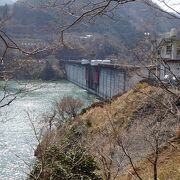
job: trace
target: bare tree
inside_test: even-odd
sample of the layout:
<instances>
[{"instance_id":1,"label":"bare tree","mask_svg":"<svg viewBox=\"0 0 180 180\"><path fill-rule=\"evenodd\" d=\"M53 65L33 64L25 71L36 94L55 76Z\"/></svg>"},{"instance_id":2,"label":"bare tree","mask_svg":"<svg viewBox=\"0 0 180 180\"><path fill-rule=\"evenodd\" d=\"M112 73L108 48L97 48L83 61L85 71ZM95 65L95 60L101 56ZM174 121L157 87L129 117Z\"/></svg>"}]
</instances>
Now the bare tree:
<instances>
[{"instance_id":1,"label":"bare tree","mask_svg":"<svg viewBox=\"0 0 180 180\"><path fill-rule=\"evenodd\" d=\"M80 111L83 106L83 105L82 101L78 98L74 98L70 96L65 96L67 97L61 98L63 99L58 102L56 102L56 104L57 112L60 117L60 119L65 120L67 118L75 118L75 117L79 111Z\"/></svg>"},{"instance_id":2,"label":"bare tree","mask_svg":"<svg viewBox=\"0 0 180 180\"><path fill-rule=\"evenodd\" d=\"M94 172L98 167L95 160L93 156L89 154L88 150L82 146L81 141L81 136L78 136L76 132L76 123L73 122L71 127L68 120L65 124L64 122L59 123L58 129L51 130L50 127L43 126L40 130L36 128L29 114L28 114L34 133L38 143L37 149L35 151L36 161L31 171L28 175L28 179L36 179L40 180L51 179L57 179L61 178L66 179L89 179L102 180L101 176L100 176ZM44 120L47 121L49 120Z\"/></svg>"},{"instance_id":3,"label":"bare tree","mask_svg":"<svg viewBox=\"0 0 180 180\"><path fill-rule=\"evenodd\" d=\"M14 60L13 62L7 58L6 57L8 53L8 51L12 51L10 52L16 51L25 55L25 56L29 55L27 56L33 55L45 49L36 48L31 51L28 51L20 46L5 32L4 28L9 21L11 17L11 11L6 4L3 10L4 10L0 15L0 64L0 78L2 81L0 87L0 108L2 108L6 106L9 106L16 98L24 96L29 92L37 89L40 88L33 85L27 84L22 84L18 81L14 81L16 85L17 86L21 86L16 92L12 91L10 85L10 81L12 78L13 68L11 67L15 64ZM19 65L16 64L17 69L22 67L23 65L17 64ZM11 64L8 63L10 62Z\"/></svg>"},{"instance_id":4,"label":"bare tree","mask_svg":"<svg viewBox=\"0 0 180 180\"><path fill-rule=\"evenodd\" d=\"M111 18L115 16L114 12L122 5L128 3L132 3L132 2L136 3L136 0L108 0L88 1L76 1L78 0L72 1L66 0L62 1L48 0L46 1L37 3L29 2L31 3L26 2L30 8L43 9L47 11L51 11L53 10L56 12L58 17L56 22L54 25L60 36L60 40L65 46L64 41L64 33L69 30L74 26L78 24L85 25L83 26L87 26L88 23L92 23L97 19L95 18L105 16ZM151 0L142 0L141 2L145 4L158 11L163 12L167 17L179 19L179 12L175 10L175 8L168 3L164 0L164 1L159 0L158 2L159 2L165 6L173 12L170 12L164 9L156 4Z\"/></svg>"}]
</instances>

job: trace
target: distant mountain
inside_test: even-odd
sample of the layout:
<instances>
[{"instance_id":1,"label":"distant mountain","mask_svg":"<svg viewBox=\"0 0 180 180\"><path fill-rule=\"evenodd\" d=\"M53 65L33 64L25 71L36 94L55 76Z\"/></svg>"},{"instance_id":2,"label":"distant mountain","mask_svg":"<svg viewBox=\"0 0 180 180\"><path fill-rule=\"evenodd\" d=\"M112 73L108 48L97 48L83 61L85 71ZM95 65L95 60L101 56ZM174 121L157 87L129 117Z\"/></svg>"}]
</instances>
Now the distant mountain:
<instances>
[{"instance_id":1,"label":"distant mountain","mask_svg":"<svg viewBox=\"0 0 180 180\"><path fill-rule=\"evenodd\" d=\"M91 24L85 26L82 23L78 25L71 28L68 32L70 37L72 35L76 37L76 38L82 36L79 34L93 34L97 37L95 41L98 39L99 43L95 43L100 45L106 50L107 54L103 51L101 57L111 56L111 52L116 55L119 53L125 53L123 44L126 44L130 47L136 46L137 43L144 38L144 32L157 33L169 31L173 27L180 28L180 20L169 18L167 18L167 15L144 4L139 1L133 3L129 3L122 5L114 11L114 19L107 17L100 17L96 19L96 21ZM36 38L50 40L56 33L60 31L57 27L63 26L65 22L72 23L72 17L64 17L61 12L52 9L48 11L40 9L32 8L21 3L16 2L13 8L12 14L12 18L9 22L8 26L6 27L6 31L10 34L14 35L17 37L21 36L26 37ZM39 4L42 0L23 0L25 1L34 3ZM78 41L79 47L83 47L85 43L84 41ZM105 36L109 37L108 38L108 42L104 40ZM101 43L107 43L107 46L105 46ZM92 45L95 42L91 41ZM92 49L91 54L94 54ZM106 49L112 49L109 51ZM88 58L91 55L87 55ZM100 38L102 40L100 43ZM111 40L109 39L111 36ZM73 41L73 37L71 40Z\"/></svg>"},{"instance_id":2,"label":"distant mountain","mask_svg":"<svg viewBox=\"0 0 180 180\"><path fill-rule=\"evenodd\" d=\"M109 33L118 37L118 38L122 38L121 34L122 35L127 37L124 38L129 38L129 34L133 38L135 38L137 32L137 36L139 36L138 32L142 32L146 31L151 32L155 31L158 32L164 32L169 30L174 27L180 27L180 20L173 19L171 18L167 18L167 15L144 4L139 1L132 3L128 3L120 6L114 13L114 19L106 18L108 17L103 17L97 18L96 22L87 26L82 26L84 25L73 27L71 31L79 32L83 32L85 31L90 32L105 33ZM15 3L14 8L12 22L9 26L14 26L16 32L16 27L19 27L18 31L20 30L20 26L22 26L22 32L23 30L23 26L29 27L35 26L37 29L37 31L42 29L42 27L46 26L50 28L49 24L51 24L52 30L56 31L57 23L64 26L63 21L69 21L69 24L72 20L72 18L66 17L61 18L61 12L54 11L50 8L49 12L42 10L38 9L34 9L30 7L20 3ZM24 1L35 3L37 4L41 2L41 0L24 0ZM13 1L9 0L7 1Z\"/></svg>"}]
</instances>

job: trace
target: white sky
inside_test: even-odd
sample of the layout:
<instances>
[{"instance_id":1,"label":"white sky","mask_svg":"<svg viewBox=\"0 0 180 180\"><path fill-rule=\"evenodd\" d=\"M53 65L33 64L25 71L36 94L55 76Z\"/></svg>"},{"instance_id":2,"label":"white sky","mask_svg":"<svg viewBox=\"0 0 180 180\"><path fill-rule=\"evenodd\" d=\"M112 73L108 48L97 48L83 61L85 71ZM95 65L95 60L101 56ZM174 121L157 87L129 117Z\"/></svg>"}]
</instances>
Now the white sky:
<instances>
[{"instance_id":1,"label":"white sky","mask_svg":"<svg viewBox=\"0 0 180 180\"><path fill-rule=\"evenodd\" d=\"M163 2L164 1L165 1L165 3L169 4L167 5L173 8L175 10L180 13L180 0L153 0L153 2L157 3L158 4L164 9L170 11L174 11L172 10L166 6Z\"/></svg>"}]
</instances>

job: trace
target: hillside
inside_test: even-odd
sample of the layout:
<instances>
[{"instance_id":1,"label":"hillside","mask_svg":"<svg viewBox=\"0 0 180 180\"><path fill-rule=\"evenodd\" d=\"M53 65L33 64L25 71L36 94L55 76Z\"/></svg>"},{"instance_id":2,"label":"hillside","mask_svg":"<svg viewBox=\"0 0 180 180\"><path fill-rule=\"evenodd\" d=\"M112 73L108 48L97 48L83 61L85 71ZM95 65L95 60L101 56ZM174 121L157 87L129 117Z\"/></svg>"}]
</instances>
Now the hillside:
<instances>
[{"instance_id":1,"label":"hillside","mask_svg":"<svg viewBox=\"0 0 180 180\"><path fill-rule=\"evenodd\" d=\"M153 162L155 158L154 150L155 148L155 144L154 135L159 141L159 156L157 168L158 168L158 175L159 179L166 180L168 176L170 180L179 179L180 177L178 166L175 165L179 163L179 150L180 146L178 141L174 145L175 147L168 143L170 139L175 136L179 124L177 116L168 111L170 104L174 107L174 101L173 97L160 88L152 86L143 83L137 85L131 90L109 102L101 104L87 110L81 117L82 120L91 125L88 129L88 135L85 137L90 141L89 144L93 144L95 139L94 147L92 153L96 152L100 156L102 152L106 157L107 162L114 164L110 167L112 175L120 168L119 175L116 179L123 180L121 179L127 180L134 179L135 174L130 164L127 170L126 165L130 163L128 157L122 153L121 145L117 142L119 139L129 154L136 167L139 174L140 174L143 179L153 178ZM112 162L108 160L109 157L113 158ZM103 164L101 164L101 169L105 168ZM98 153L99 149L101 149L101 153ZM120 160L121 164L117 167ZM112 152L114 156L110 156ZM88 145L85 141L85 145L88 146ZM151 161L149 163L148 157ZM117 139L114 137L117 136Z\"/></svg>"},{"instance_id":2,"label":"hillside","mask_svg":"<svg viewBox=\"0 0 180 180\"><path fill-rule=\"evenodd\" d=\"M172 180L179 179L180 175L179 174L179 132L176 136L176 132L179 127L178 115L177 113L179 106L177 99L162 88L150 85L146 83L139 83L134 88L123 94L113 98L111 101L95 103L90 107L83 110L82 113L72 120L68 120L57 129L51 132L48 132L36 152L36 156L40 158L42 154L46 152L53 145L55 145L63 151L69 147L78 145L85 148L87 152L94 156L99 165L100 171L97 172L105 179L108 177L117 179L131 180L135 178L137 173L144 179L152 179L154 171L153 170L154 164L156 165L158 177L163 180L167 180L167 176ZM179 96L179 91L175 93ZM175 92L172 88L171 92ZM132 163L134 167L134 171L132 167ZM157 157L157 163L155 160Z\"/></svg>"},{"instance_id":3,"label":"hillside","mask_svg":"<svg viewBox=\"0 0 180 180\"><path fill-rule=\"evenodd\" d=\"M127 49L130 48L136 47L139 41L143 40L144 36L144 32L162 32L169 31L173 27L180 27L180 21L171 18L167 18L167 15L148 6L144 4L140 1L136 1L136 2L123 5L113 11L113 18L107 17L112 15L110 12L108 16L101 16L93 19L92 23L86 23L86 21L76 25L66 32L65 41L69 39L72 35L79 39L82 36L90 34L94 35L96 40L93 41L99 45L97 49L102 52L104 48L108 52L98 54L97 53L93 43L91 44L92 41L88 42L88 39L82 41L78 41L79 48L75 49L80 55L73 55L67 58L74 59L78 59L79 57L90 58L94 58L93 55L91 54L97 54L96 57L95 58L105 58L112 57L120 59L124 59L124 61L132 61L130 56ZM61 29L60 27L72 23L75 19L55 8L38 8L34 5L40 6L42 2L40 1L20 1L15 3L13 8L10 9L11 15L11 19L4 30L13 37L23 38L30 37L33 39L42 39L51 43L59 39L58 34ZM89 54L85 55L84 51L79 47L83 47L88 53L89 49L92 49ZM103 39L108 37L110 42L114 42L114 44L105 42ZM83 46L87 43L91 47L85 48ZM113 49L109 53L107 49ZM70 47L73 45L68 41Z\"/></svg>"},{"instance_id":4,"label":"hillside","mask_svg":"<svg viewBox=\"0 0 180 180\"><path fill-rule=\"evenodd\" d=\"M164 180L168 180L166 179L173 180L179 180L180 176L179 170L180 154L180 150L179 152L180 146L180 140L177 142L163 148L160 153L160 157L158 163L158 178ZM153 172L152 168L152 164L147 160L143 160L142 162L138 162L136 165L136 166L139 170L139 172L141 175L143 179L146 179L148 177L152 177ZM124 171L117 180L133 180L133 177L128 173L126 172L132 172L132 174L134 174L131 168L128 168L124 170Z\"/></svg>"}]
</instances>

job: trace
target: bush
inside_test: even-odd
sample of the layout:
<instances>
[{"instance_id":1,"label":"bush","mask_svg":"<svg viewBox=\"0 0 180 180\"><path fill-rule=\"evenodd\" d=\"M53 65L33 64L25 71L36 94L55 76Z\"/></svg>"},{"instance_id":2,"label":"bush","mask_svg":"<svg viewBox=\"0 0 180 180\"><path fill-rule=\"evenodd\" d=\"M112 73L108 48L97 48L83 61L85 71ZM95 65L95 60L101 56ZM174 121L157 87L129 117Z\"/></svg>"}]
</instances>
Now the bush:
<instances>
[{"instance_id":1,"label":"bush","mask_svg":"<svg viewBox=\"0 0 180 180\"><path fill-rule=\"evenodd\" d=\"M83 106L83 102L78 98L74 98L70 96L65 96L67 97L63 97L62 101L56 102L56 107L58 114L59 115L61 120L64 120L68 118L75 118L75 117L79 111L80 111Z\"/></svg>"},{"instance_id":2,"label":"bush","mask_svg":"<svg viewBox=\"0 0 180 180\"><path fill-rule=\"evenodd\" d=\"M96 163L93 157L87 153L84 149L79 146L75 146L68 149L65 148L63 151L61 147L56 146L51 146L46 152L44 156L44 160L42 163L40 160L41 158L37 161L30 175L29 176L29 180L33 179L44 180L51 180L49 179L58 180L81 180L79 179L86 180L102 180L102 178L94 172L99 169L98 168Z\"/></svg>"},{"instance_id":3,"label":"bush","mask_svg":"<svg viewBox=\"0 0 180 180\"><path fill-rule=\"evenodd\" d=\"M144 82L136 84L134 88L133 88L135 92L137 92L146 88L149 86L146 82Z\"/></svg>"}]
</instances>

